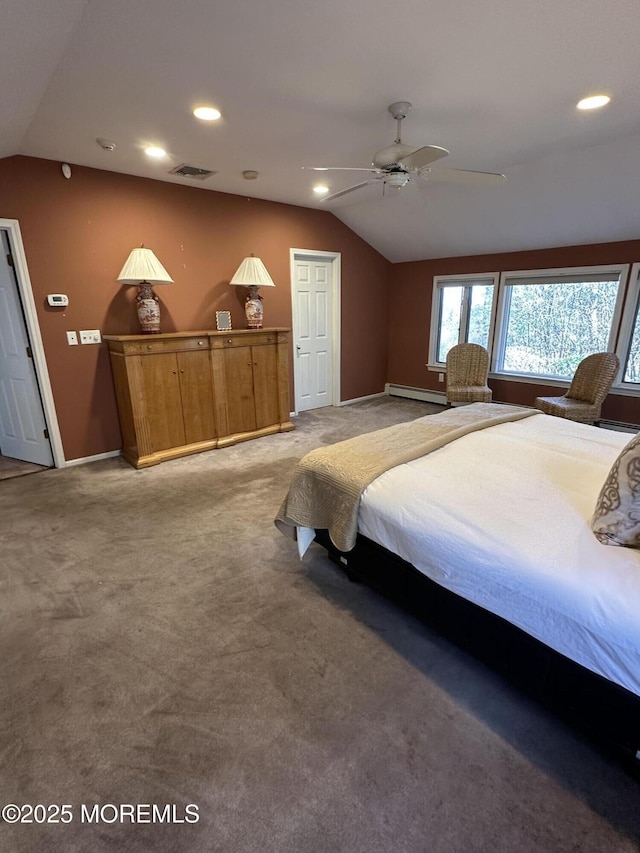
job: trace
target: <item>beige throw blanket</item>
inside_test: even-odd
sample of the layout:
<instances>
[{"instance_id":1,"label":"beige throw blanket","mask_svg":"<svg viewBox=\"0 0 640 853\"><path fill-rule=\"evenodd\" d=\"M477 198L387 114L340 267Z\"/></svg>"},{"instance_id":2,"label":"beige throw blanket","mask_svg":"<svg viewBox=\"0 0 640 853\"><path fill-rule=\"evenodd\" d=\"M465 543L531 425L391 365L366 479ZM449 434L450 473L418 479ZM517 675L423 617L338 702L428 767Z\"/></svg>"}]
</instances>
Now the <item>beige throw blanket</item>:
<instances>
[{"instance_id":1,"label":"beige throw blanket","mask_svg":"<svg viewBox=\"0 0 640 853\"><path fill-rule=\"evenodd\" d=\"M345 552L354 548L357 532L357 518L361 494L370 483L387 470L427 454L452 441L473 431L538 414L537 410L492 403L478 403L467 406L452 408L436 415L426 416L413 421L396 425L311 451L298 463L287 495L275 520L276 526L284 533L295 536L296 527L327 529L331 540L338 549Z\"/></svg>"}]
</instances>

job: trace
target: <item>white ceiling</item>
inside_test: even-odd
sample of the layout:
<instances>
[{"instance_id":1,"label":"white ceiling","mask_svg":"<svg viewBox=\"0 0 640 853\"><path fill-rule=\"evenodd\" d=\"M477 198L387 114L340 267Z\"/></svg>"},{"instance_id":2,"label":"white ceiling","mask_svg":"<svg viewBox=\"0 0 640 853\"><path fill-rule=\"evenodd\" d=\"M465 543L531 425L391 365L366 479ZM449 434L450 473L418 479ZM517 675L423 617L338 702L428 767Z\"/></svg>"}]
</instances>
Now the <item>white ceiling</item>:
<instances>
[{"instance_id":1,"label":"white ceiling","mask_svg":"<svg viewBox=\"0 0 640 853\"><path fill-rule=\"evenodd\" d=\"M640 238L640 9L637 0L483 0L403 0L402 4L379 0L8 0L3 1L0 35L0 156L23 154L226 192L330 210L391 261L396 261ZM416 147L435 143L451 150L442 167L502 172L508 177L503 187L488 188L441 183L427 185L424 195L411 185L383 196L378 184L326 205L310 189L320 176L335 192L362 179L358 173L302 171L302 165L368 166L375 151L394 142L396 126L386 107L399 99L414 103L403 129L403 141ZM218 171L204 183L169 175L167 170L184 163ZM583 114L574 108L580 97L604 90L613 101L601 110ZM223 112L221 121L205 124L191 116L193 106L211 103ZM167 149L166 161L150 161L141 150L150 143ZM116 150L107 153L95 142L98 137L116 142ZM246 182L240 173L248 168L259 171L258 181Z\"/></svg>"}]
</instances>

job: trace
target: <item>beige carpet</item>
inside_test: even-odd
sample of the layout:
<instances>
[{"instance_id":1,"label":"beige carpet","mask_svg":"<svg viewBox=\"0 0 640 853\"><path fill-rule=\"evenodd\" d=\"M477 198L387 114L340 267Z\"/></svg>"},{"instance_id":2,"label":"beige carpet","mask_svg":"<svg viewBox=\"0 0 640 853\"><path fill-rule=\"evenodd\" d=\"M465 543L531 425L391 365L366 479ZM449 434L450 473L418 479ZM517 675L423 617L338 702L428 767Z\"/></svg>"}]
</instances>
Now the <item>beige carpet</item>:
<instances>
[{"instance_id":1,"label":"beige carpet","mask_svg":"<svg viewBox=\"0 0 640 853\"><path fill-rule=\"evenodd\" d=\"M70 804L71 823L0 824L1 853L90 853L157 851L164 853L413 853L551 853L629 853L640 848L640 786L583 739L445 641L364 586L349 583L315 545L301 565L292 544L272 524L297 458L312 447L434 411L428 404L384 398L352 406L302 414L296 431L136 471L118 458L6 481L0 490L0 793L2 804ZM136 817L151 821L153 803L166 816L185 821L189 803L198 806L198 823L131 823L129 806L142 806ZM88 822L96 805L101 822Z\"/></svg>"}]
</instances>

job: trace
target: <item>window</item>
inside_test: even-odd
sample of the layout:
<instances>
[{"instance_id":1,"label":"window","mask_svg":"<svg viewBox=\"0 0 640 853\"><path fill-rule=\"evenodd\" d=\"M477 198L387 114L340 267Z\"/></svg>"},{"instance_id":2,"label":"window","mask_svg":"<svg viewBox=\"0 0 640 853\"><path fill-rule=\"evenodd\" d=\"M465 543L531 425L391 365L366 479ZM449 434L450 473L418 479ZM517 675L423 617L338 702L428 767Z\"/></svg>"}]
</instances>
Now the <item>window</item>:
<instances>
[{"instance_id":1,"label":"window","mask_svg":"<svg viewBox=\"0 0 640 853\"><path fill-rule=\"evenodd\" d=\"M619 343L617 352L622 365L622 375L621 384L636 388L640 387L640 264L634 264L630 278L631 282L626 302L625 313L623 318Z\"/></svg>"},{"instance_id":2,"label":"window","mask_svg":"<svg viewBox=\"0 0 640 853\"><path fill-rule=\"evenodd\" d=\"M636 307L636 313L632 338L628 356L625 365L623 382L640 383L640 323L639 314Z\"/></svg>"},{"instance_id":3,"label":"window","mask_svg":"<svg viewBox=\"0 0 640 853\"><path fill-rule=\"evenodd\" d=\"M443 276L434 278L429 364L432 369L442 370L450 347L465 341L478 343L487 348L491 357L491 372L525 380L547 379L552 384L570 381L581 359L592 353L616 348L624 369L619 384L640 392L640 263L633 267L629 292L623 317L622 310L628 275L628 266L623 264L593 267L507 272L483 275Z\"/></svg>"},{"instance_id":4,"label":"window","mask_svg":"<svg viewBox=\"0 0 640 853\"><path fill-rule=\"evenodd\" d=\"M493 326L494 302L497 274L484 276L441 277L435 280L432 315L432 339L433 350L430 354L430 363L441 364L446 363L446 354L454 345L464 342L478 343L488 349Z\"/></svg>"},{"instance_id":5,"label":"window","mask_svg":"<svg viewBox=\"0 0 640 853\"><path fill-rule=\"evenodd\" d=\"M571 378L581 360L590 353L605 351L613 347L613 332L620 286L620 270L607 270L602 272L586 272L575 274L558 273L554 275L519 275L505 274L501 283L501 307L497 353L495 371L541 377Z\"/></svg>"}]
</instances>

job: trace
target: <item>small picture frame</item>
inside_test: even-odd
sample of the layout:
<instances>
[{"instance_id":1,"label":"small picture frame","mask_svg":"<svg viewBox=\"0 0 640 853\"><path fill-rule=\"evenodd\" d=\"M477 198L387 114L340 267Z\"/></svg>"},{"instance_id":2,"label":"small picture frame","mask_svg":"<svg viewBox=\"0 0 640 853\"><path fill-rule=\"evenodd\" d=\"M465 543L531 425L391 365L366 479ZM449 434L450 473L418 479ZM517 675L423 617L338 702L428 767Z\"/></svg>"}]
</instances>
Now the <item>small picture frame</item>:
<instances>
[{"instance_id":1,"label":"small picture frame","mask_svg":"<svg viewBox=\"0 0 640 853\"><path fill-rule=\"evenodd\" d=\"M227 331L232 329L231 315L230 311L224 310L214 312L216 315L216 329L219 331Z\"/></svg>"}]
</instances>

